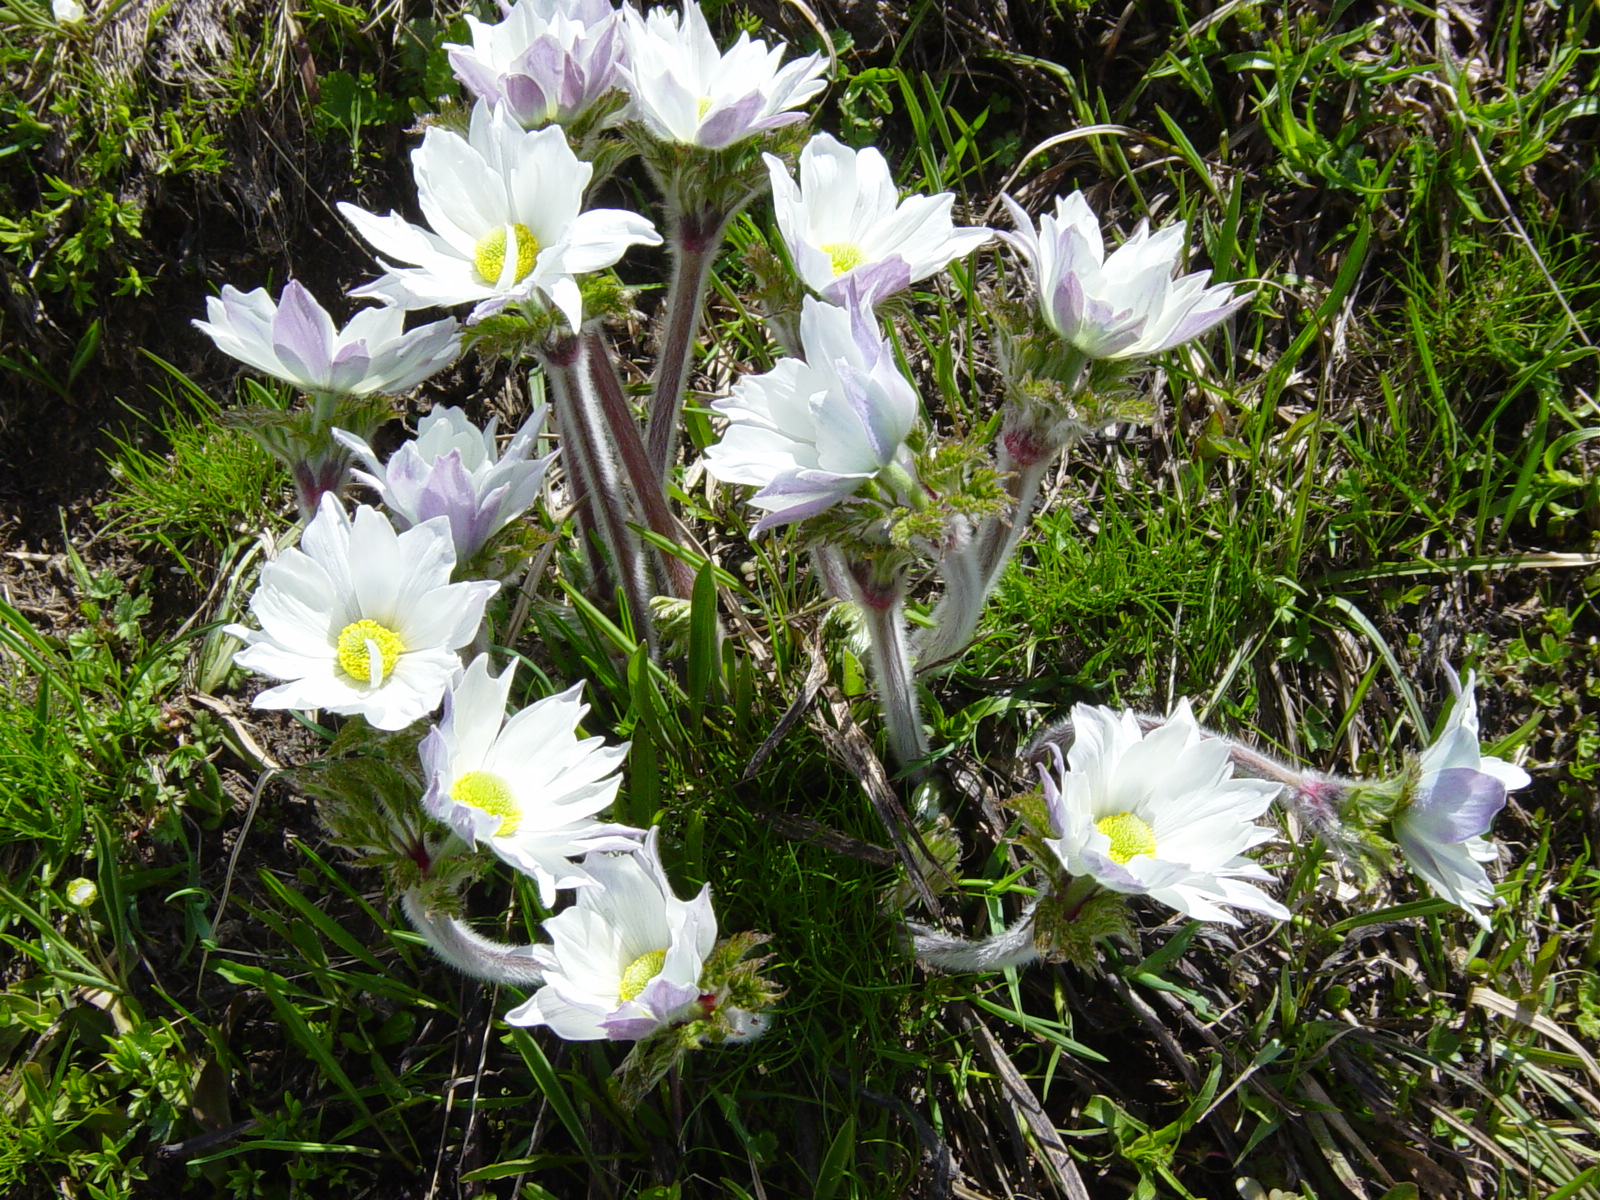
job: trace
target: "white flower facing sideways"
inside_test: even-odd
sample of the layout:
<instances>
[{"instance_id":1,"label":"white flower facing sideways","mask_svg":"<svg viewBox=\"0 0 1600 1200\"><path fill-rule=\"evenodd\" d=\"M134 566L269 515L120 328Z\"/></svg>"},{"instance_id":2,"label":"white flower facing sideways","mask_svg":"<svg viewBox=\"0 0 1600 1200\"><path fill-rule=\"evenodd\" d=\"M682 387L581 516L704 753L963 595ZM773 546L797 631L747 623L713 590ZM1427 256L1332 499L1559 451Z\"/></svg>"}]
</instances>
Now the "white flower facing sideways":
<instances>
[{"instance_id":1,"label":"white flower facing sideways","mask_svg":"<svg viewBox=\"0 0 1600 1200\"><path fill-rule=\"evenodd\" d=\"M900 196L883 155L871 146L857 152L824 133L812 137L799 155L798 185L778 158L766 155L778 228L801 281L831 303L844 303L852 289L869 303L921 281L993 239L993 231L982 227L955 229L951 220L953 194Z\"/></svg>"},{"instance_id":2,"label":"white flower facing sideways","mask_svg":"<svg viewBox=\"0 0 1600 1200\"><path fill-rule=\"evenodd\" d=\"M505 717L515 666L490 676L488 657L479 655L447 695L443 716L418 748L428 782L423 807L470 844L482 844L537 883L544 906L553 905L557 889L590 885L592 877L569 859L591 851L633 850L643 830L596 821L595 815L613 802L621 780L617 773L629 747L605 745L601 737L578 739L575 730L588 708L581 700L581 683Z\"/></svg>"},{"instance_id":3,"label":"white flower facing sideways","mask_svg":"<svg viewBox=\"0 0 1600 1200\"><path fill-rule=\"evenodd\" d=\"M1207 288L1210 271L1200 271L1174 278L1184 253L1185 222L1175 222L1152 234L1142 221L1134 235L1107 257L1100 223L1080 191L1056 200L1054 213L1041 216L1037 231L1029 215L1010 196L1003 197L1017 231L999 234L1030 264L1042 315L1051 329L1090 359L1126 359L1152 355L1179 345L1211 329L1249 301L1249 295L1237 296L1228 284Z\"/></svg>"},{"instance_id":4,"label":"white flower facing sideways","mask_svg":"<svg viewBox=\"0 0 1600 1200\"><path fill-rule=\"evenodd\" d=\"M466 18L472 45L444 44L454 73L474 94L496 107L504 106L519 123L531 129L551 122L568 123L582 116L603 96L622 85L620 73L624 44L621 15L608 0L516 0L498 24L486 24L469 13Z\"/></svg>"},{"instance_id":5,"label":"white flower facing sideways","mask_svg":"<svg viewBox=\"0 0 1600 1200\"><path fill-rule=\"evenodd\" d=\"M1204 738L1186 700L1180 702L1166 722L1144 734L1134 713L1078 703L1071 714L1076 737L1063 764L1055 745L1056 772L1040 766L1045 799L1056 836L1044 841L1070 876L1088 878L1112 892L1147 895L1196 920L1239 924L1222 906L1241 908L1282 920L1290 913L1250 881L1270 881L1273 877L1243 852L1277 836L1274 829L1252 823L1269 807L1282 785L1267 781L1233 778L1229 744L1222 738Z\"/></svg>"},{"instance_id":6,"label":"white flower facing sideways","mask_svg":"<svg viewBox=\"0 0 1600 1200\"><path fill-rule=\"evenodd\" d=\"M529 1000L506 1014L511 1025L546 1026L565 1040L638 1040L671 1025L706 1014L699 985L703 965L716 944L717 926L707 885L690 902L676 899L658 856L658 828L651 829L640 851L630 854L590 854L582 867L599 886L579 890L574 905L542 923L552 941L531 951L544 970L545 984Z\"/></svg>"},{"instance_id":7,"label":"white flower facing sideways","mask_svg":"<svg viewBox=\"0 0 1600 1200\"><path fill-rule=\"evenodd\" d=\"M411 158L420 207L431 229L414 226L395 213L380 217L345 202L338 205L340 212L373 248L411 267L385 266L388 274L350 294L375 298L406 309L474 303L469 324L512 304L542 299L557 308L576 331L582 324L582 299L575 277L614 265L632 245L659 245L661 238L647 218L625 210L580 208L594 168L576 157L559 125L526 132L504 107L493 109L482 99L473 108L467 138L441 128L429 128Z\"/></svg>"},{"instance_id":8,"label":"white flower facing sideways","mask_svg":"<svg viewBox=\"0 0 1600 1200\"><path fill-rule=\"evenodd\" d=\"M887 472L895 476L896 487L911 481L912 455L906 441L916 422L921 402L914 388L900 373L870 311L858 306L847 309L805 298L799 330L806 359L782 358L769 373L745 376L735 384L729 397L711 406L729 421L720 441L706 449L705 469L718 480L761 488L748 502L767 511L755 531L812 516L858 492L865 483Z\"/></svg>"},{"instance_id":9,"label":"white flower facing sideways","mask_svg":"<svg viewBox=\"0 0 1600 1200\"><path fill-rule=\"evenodd\" d=\"M375 728L398 731L435 709L461 665L457 651L475 637L487 602L500 585L492 581L449 583L455 560L448 523L440 517L398 534L383 515L371 507L359 506L352 521L333 494L326 494L299 542L264 567L249 606L261 629L231 624L226 631L247 643L233 658L239 666L284 682L254 697L253 706L268 709L325 709L334 713L363 715Z\"/></svg>"},{"instance_id":10,"label":"white flower facing sideways","mask_svg":"<svg viewBox=\"0 0 1600 1200\"><path fill-rule=\"evenodd\" d=\"M450 318L404 331L405 312L388 306L368 307L357 313L341 331L306 287L291 278L275 303L263 288L244 293L226 284L219 297L206 298L208 321L193 321L221 350L252 367L312 393L357 395L407 392L454 361L461 351L458 324Z\"/></svg>"},{"instance_id":11,"label":"white flower facing sideways","mask_svg":"<svg viewBox=\"0 0 1600 1200\"><path fill-rule=\"evenodd\" d=\"M625 72L638 114L652 135L661 140L719 150L762 132L806 119L804 113L795 111L823 90L827 58L819 53L782 65L784 46L781 42L769 50L765 43L742 32L726 54L720 51L697 1L686 0L680 14L657 6L641 17L633 9L624 9L628 47Z\"/></svg>"},{"instance_id":12,"label":"white flower facing sideways","mask_svg":"<svg viewBox=\"0 0 1600 1200\"><path fill-rule=\"evenodd\" d=\"M1490 928L1484 911L1497 903L1483 864L1494 860L1499 852L1484 836L1506 802L1507 792L1528 786L1532 778L1520 767L1480 752L1474 675L1470 670L1462 683L1451 677L1452 688L1460 688L1440 736L1419 756L1421 775L1410 803L1394 816L1391 827L1409 866L1439 894L1465 910L1484 929Z\"/></svg>"},{"instance_id":13,"label":"white flower facing sideways","mask_svg":"<svg viewBox=\"0 0 1600 1200\"><path fill-rule=\"evenodd\" d=\"M437 407L419 421L416 438L407 441L383 464L364 439L335 428L334 437L358 456L368 469L353 472L354 478L375 490L404 529L441 515L449 520L458 565L469 561L498 532L537 501L546 469L555 455L531 458L546 410L540 404L524 422L502 455L496 444L496 417L481 431L458 408Z\"/></svg>"}]
</instances>

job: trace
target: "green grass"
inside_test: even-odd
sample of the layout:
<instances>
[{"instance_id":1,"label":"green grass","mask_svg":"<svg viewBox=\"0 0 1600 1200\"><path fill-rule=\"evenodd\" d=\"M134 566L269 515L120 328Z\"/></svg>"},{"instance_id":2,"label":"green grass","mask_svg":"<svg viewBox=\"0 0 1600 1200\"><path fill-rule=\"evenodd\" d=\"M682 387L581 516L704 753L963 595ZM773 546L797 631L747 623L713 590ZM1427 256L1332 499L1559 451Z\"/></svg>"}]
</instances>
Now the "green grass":
<instances>
[{"instance_id":1,"label":"green grass","mask_svg":"<svg viewBox=\"0 0 1600 1200\"><path fill-rule=\"evenodd\" d=\"M1593 268L1596 86L1589 9L1494 10L1440 60L1432 12L1238 4L1202 12L1175 1L1130 13L1102 4L1039 6L993 42L922 4L909 15L929 41L846 54L818 126L885 149L906 187L955 189L975 221L1002 186L1035 205L1079 185L1129 233L1140 218L1189 221L1197 259L1223 279L1263 281L1252 309L1143 379L1160 416L1077 447L965 658L922 686L960 852L930 914L902 879L883 824L839 758L846 717L875 737L876 713L849 625L831 612L790 533L752 541L738 496L697 483L676 498L712 558L657 667L611 610L583 594L583 569L564 541L549 572L491 610L495 644L522 660L523 701L584 678L592 732L633 742L619 818L662 825L678 890L711 884L722 931L763 930L784 997L765 1040L696 1054L628 1114L605 1089L624 1047L566 1044L497 1020L520 998L459 978L428 956L372 874L329 845L307 788L265 769L315 760L332 730L210 701L249 695L213 625L238 617L266 531L287 531L281 474L200 387L154 370L137 384L168 389L159 420L113 446L99 541L61 567L56 592L0 605L0 1186L9 1195L157 1196L886 1197L937 1195L948 1171L976 1196L1067 1194L1051 1161L1071 1164L1092 1197L1236 1195L1239 1176L1296 1197L1599 1197L1599 880L1592 809L1600 690L1596 372L1600 279ZM1364 897L1294 830L1266 851L1295 921L1228 932L1139 906L1137 944L1110 948L1098 973L1062 966L944 978L915 967L901 939L906 914L983 933L1016 915L1035 882L1014 855L1007 798L1033 785L1014 757L1028 734L1081 700L1159 711L1188 694L1211 722L1324 770L1389 772L1426 739L1446 700L1439 661L1478 668L1486 744L1525 758L1537 781L1501 815L1505 903L1487 934L1398 874ZM441 30L321 3L305 19L327 86L310 120L370 185L391 125L438 100ZM991 300L1020 286L992 257L920 290L896 317L896 345L941 430L983 436L996 422ZM707 372L767 368L774 355L750 301L771 219L758 205L737 226L718 283ZM481 928L525 941L544 914L526 883L491 870L466 893ZM40 286L92 300L141 262L113 238L96 259L40 267ZM78 55L84 48L7 27L9 54ZM821 688L760 762L761 747L817 664ZM32 199L0 192L6 222L38 222ZM1109 128L1033 152L1049 136L1090 123ZM80 876L99 890L85 908L66 898ZM709 413L691 408L691 441L710 439Z\"/></svg>"}]
</instances>

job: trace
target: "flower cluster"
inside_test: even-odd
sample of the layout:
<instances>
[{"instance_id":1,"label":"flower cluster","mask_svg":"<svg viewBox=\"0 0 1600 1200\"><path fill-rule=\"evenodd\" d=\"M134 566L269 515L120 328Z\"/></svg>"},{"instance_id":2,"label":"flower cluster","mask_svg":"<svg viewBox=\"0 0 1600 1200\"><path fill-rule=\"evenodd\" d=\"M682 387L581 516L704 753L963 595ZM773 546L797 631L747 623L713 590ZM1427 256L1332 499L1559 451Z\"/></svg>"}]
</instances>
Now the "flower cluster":
<instances>
[{"instance_id":1,"label":"flower cluster","mask_svg":"<svg viewBox=\"0 0 1600 1200\"><path fill-rule=\"evenodd\" d=\"M357 771L350 804L385 810L346 842L382 845L412 923L442 959L482 979L533 990L505 1019L574 1040L644 1041L624 1102L685 1048L757 1035L777 994L746 956L760 936L720 937L708 887L680 900L662 863L662 832L612 820L629 747L586 735L582 682L513 709L516 663L496 672L489 648L506 628L488 609L515 557L513 528L546 491L574 510L590 578L619 593L646 656L665 658L652 614L702 601L670 502L678 428L707 290L729 221L767 190L766 241L747 261L783 275L759 300L776 342L771 369L743 373L716 399L705 473L749 492L755 535L790 530L811 549L824 586L859 616L892 758L937 828L937 759L920 714L916 671L959 654L1021 539L1055 460L1083 432L1138 411L1135 369L1215 328L1250 301L1250 289L1189 271L1185 222L1138 228L1113 248L1083 192L1055 197L1038 219L1007 195L1012 231L958 225L953 194L901 194L884 154L793 129L824 85L825 61L742 35L723 51L696 3L641 12L599 0L514 0L497 24L466 18L471 42L447 46L450 63L475 100L463 129L430 122L410 160L423 224L341 203L338 211L378 254L382 274L349 293L370 302L342 328L297 280L278 296L224 287L197 325L226 353L311 395L310 418L294 431L315 476L300 541L263 566L234 662L273 680L254 705L363 718L390 774L379 789ZM1281 835L1265 818L1274 802L1313 814L1312 832L1391 864L1397 851L1435 892L1488 926L1490 823L1528 773L1481 752L1470 673L1438 738L1398 778L1369 785L1302 773L1199 726L1186 700L1160 718L1079 703L1065 732L1045 739L1037 791L1017 801L1040 888L1013 928L979 944L915 929L918 955L942 969L989 969L1039 958L1090 963L1106 937L1131 936L1131 898L1142 897L1198 922L1290 918L1256 852ZM894 325L914 284L955 293L999 273L1016 294L991 294L999 410L959 441L923 414L914 342ZM551 393L507 439L440 404L386 460L377 453L388 402L456 361L464 342L480 355L537 365ZM602 326L633 301L606 273L634 249L665 244L672 263L646 417L639 421ZM465 860L506 863L538 891L544 940L524 947L490 942L458 918ZM634 152L663 193L658 222L627 210L587 207L590 188ZM1023 269L965 274L955 264L999 239ZM943 589L915 644L906 632L907 598L928 579ZM339 495L353 455L353 478L385 506L347 509ZM562 454L559 483L536 447L549 416ZM405 330L406 313L432 308L465 310L454 316ZM434 717L421 739L389 736Z\"/></svg>"}]
</instances>

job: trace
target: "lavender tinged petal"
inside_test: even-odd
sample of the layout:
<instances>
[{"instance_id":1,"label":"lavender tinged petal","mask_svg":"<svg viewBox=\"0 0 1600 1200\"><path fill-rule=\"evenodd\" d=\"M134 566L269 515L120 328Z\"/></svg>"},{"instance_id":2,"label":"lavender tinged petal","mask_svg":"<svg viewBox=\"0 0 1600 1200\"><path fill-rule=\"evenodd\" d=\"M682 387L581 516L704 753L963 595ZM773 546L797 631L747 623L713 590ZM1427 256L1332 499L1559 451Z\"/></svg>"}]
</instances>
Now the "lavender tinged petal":
<instances>
[{"instance_id":1,"label":"lavender tinged petal","mask_svg":"<svg viewBox=\"0 0 1600 1200\"><path fill-rule=\"evenodd\" d=\"M871 310L881 299L907 289L912 282L909 264L898 255L893 255L877 263L846 273L822 290L822 297L832 303L854 310L859 309Z\"/></svg>"},{"instance_id":2,"label":"lavender tinged petal","mask_svg":"<svg viewBox=\"0 0 1600 1200\"><path fill-rule=\"evenodd\" d=\"M752 129L769 127L754 122L754 118L764 105L764 98L759 91L753 92L713 113L699 127L698 140L700 145L713 149L723 148L748 136ZM804 119L804 114L777 114L787 120L778 122L785 124L792 120Z\"/></svg>"},{"instance_id":3,"label":"lavender tinged petal","mask_svg":"<svg viewBox=\"0 0 1600 1200\"><path fill-rule=\"evenodd\" d=\"M469 47L459 46L446 46L447 59L452 71L465 87L476 96L495 104L504 98L500 88L500 75L472 54Z\"/></svg>"},{"instance_id":4,"label":"lavender tinged petal","mask_svg":"<svg viewBox=\"0 0 1600 1200\"><path fill-rule=\"evenodd\" d=\"M273 323L274 348L281 360L306 382L326 386L330 375L330 347L336 335L331 319L326 312L297 280L290 280L283 291Z\"/></svg>"},{"instance_id":5,"label":"lavender tinged petal","mask_svg":"<svg viewBox=\"0 0 1600 1200\"><path fill-rule=\"evenodd\" d=\"M1429 838L1455 844L1485 833L1507 802L1507 789L1501 781L1486 773L1468 768L1449 768L1438 772L1423 781L1419 793L1407 811L1407 819L1427 831Z\"/></svg>"},{"instance_id":6,"label":"lavender tinged petal","mask_svg":"<svg viewBox=\"0 0 1600 1200\"><path fill-rule=\"evenodd\" d=\"M830 492L780 510L769 512L760 519L752 530L752 535L758 535L768 529L796 522L817 514L837 504L842 497L837 493ZM774 487L770 486L757 494L757 498L771 495Z\"/></svg>"},{"instance_id":7,"label":"lavender tinged petal","mask_svg":"<svg viewBox=\"0 0 1600 1200\"><path fill-rule=\"evenodd\" d=\"M508 105L513 115L525 125L543 122L552 108L551 99L538 80L526 74L506 75L503 86L504 103Z\"/></svg>"}]
</instances>

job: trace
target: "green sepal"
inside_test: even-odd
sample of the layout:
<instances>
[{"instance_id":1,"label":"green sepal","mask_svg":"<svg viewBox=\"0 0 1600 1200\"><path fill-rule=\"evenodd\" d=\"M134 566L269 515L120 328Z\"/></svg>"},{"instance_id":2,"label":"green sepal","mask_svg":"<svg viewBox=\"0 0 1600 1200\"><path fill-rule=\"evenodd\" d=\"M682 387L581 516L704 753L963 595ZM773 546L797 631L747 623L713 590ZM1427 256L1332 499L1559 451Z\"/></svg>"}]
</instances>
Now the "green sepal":
<instances>
[{"instance_id":1,"label":"green sepal","mask_svg":"<svg viewBox=\"0 0 1600 1200\"><path fill-rule=\"evenodd\" d=\"M1002 802L1002 806L1009 808L1017 813L1026 827L1026 834L1018 838L1040 861L1053 861L1053 856L1041 858L1043 840L1057 836L1042 789L1018 794Z\"/></svg>"},{"instance_id":2,"label":"green sepal","mask_svg":"<svg viewBox=\"0 0 1600 1200\"><path fill-rule=\"evenodd\" d=\"M380 870L394 890L422 889L431 909L453 913L459 910L458 891L482 872L485 864L481 856L465 853L466 846L427 816L419 803L425 787L416 766L420 731L405 730L390 734L374 730L363 721L353 719L340 731L324 760L285 772L290 783L300 792L318 801L318 816L334 843L352 855L358 865Z\"/></svg>"},{"instance_id":3,"label":"green sepal","mask_svg":"<svg viewBox=\"0 0 1600 1200\"><path fill-rule=\"evenodd\" d=\"M787 994L759 973L773 956L747 957L754 949L771 940L769 935L751 930L731 935L718 942L704 964L699 985L703 993L716 997L716 1006L707 1022L695 1022L708 1027L701 1031L719 1042L728 1029L725 1021L718 1025L721 1009L730 1007L756 1013L769 1007Z\"/></svg>"},{"instance_id":4,"label":"green sepal","mask_svg":"<svg viewBox=\"0 0 1600 1200\"><path fill-rule=\"evenodd\" d=\"M486 359L503 359L513 364L528 360L565 328L565 319L555 310L530 301L487 316L467 328L464 347L473 349Z\"/></svg>"},{"instance_id":5,"label":"green sepal","mask_svg":"<svg viewBox=\"0 0 1600 1200\"><path fill-rule=\"evenodd\" d=\"M1063 886L1064 876L1037 902L1033 914L1034 946L1046 962L1066 962L1087 970L1097 966L1099 958L1095 943L1103 939L1115 938L1136 946L1136 931L1124 897L1117 893L1096 888L1083 897L1084 885L1094 887L1092 880L1072 880Z\"/></svg>"},{"instance_id":6,"label":"green sepal","mask_svg":"<svg viewBox=\"0 0 1600 1200\"><path fill-rule=\"evenodd\" d=\"M616 1101L623 1112L631 1112L687 1054L698 1048L708 1023L699 1020L657 1031L636 1043L613 1074L611 1084Z\"/></svg>"},{"instance_id":7,"label":"green sepal","mask_svg":"<svg viewBox=\"0 0 1600 1200\"><path fill-rule=\"evenodd\" d=\"M620 134L633 145L661 191L670 212L682 214L716 214L724 218L732 216L769 186L769 176L762 155L770 152L788 161L806 141L810 129L805 122L752 136L720 150L658 139L643 122L629 122L620 127Z\"/></svg>"}]
</instances>

